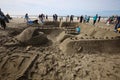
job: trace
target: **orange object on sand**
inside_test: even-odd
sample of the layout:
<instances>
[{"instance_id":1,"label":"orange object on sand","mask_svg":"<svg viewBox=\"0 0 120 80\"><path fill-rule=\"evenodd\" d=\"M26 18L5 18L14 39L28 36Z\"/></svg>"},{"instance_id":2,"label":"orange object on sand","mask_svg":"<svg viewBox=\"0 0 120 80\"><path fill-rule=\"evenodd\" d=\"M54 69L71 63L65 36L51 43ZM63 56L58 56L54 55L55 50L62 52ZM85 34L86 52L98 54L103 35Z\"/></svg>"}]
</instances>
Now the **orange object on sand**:
<instances>
[{"instance_id":1,"label":"orange object on sand","mask_svg":"<svg viewBox=\"0 0 120 80\"><path fill-rule=\"evenodd\" d=\"M120 28L116 29L119 31L120 31Z\"/></svg>"}]
</instances>

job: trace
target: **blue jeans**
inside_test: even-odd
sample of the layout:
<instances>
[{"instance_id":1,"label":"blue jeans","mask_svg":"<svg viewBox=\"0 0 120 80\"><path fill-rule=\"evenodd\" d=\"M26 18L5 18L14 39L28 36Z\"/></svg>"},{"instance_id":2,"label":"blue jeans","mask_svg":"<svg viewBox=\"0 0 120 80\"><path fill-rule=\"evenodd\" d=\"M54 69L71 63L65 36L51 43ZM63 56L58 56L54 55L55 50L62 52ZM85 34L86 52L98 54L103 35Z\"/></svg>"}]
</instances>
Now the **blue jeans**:
<instances>
[{"instance_id":1,"label":"blue jeans","mask_svg":"<svg viewBox=\"0 0 120 80\"><path fill-rule=\"evenodd\" d=\"M115 26L114 30L115 30L116 33L117 31L117 29L120 28L120 23L117 23Z\"/></svg>"}]
</instances>

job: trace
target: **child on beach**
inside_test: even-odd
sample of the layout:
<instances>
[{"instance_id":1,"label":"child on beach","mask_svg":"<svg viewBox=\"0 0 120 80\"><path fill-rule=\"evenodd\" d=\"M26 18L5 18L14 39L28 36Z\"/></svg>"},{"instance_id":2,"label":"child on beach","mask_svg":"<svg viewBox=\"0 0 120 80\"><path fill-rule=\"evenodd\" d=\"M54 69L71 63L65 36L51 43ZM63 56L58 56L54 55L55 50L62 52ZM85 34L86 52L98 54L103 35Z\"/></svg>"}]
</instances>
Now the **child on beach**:
<instances>
[{"instance_id":1,"label":"child on beach","mask_svg":"<svg viewBox=\"0 0 120 80\"><path fill-rule=\"evenodd\" d=\"M80 32L80 27L78 26L76 26L76 31L78 35Z\"/></svg>"},{"instance_id":2,"label":"child on beach","mask_svg":"<svg viewBox=\"0 0 120 80\"><path fill-rule=\"evenodd\" d=\"M25 14L25 19L28 24L29 19L30 19L28 15L28 13Z\"/></svg>"}]
</instances>

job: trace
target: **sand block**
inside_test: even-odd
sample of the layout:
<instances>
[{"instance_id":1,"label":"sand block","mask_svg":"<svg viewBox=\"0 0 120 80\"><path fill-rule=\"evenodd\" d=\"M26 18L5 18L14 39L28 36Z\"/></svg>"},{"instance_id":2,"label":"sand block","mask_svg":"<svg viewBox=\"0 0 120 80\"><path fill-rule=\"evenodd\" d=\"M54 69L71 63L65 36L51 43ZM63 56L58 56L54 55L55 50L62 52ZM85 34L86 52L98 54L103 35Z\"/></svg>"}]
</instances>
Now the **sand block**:
<instances>
[{"instance_id":1,"label":"sand block","mask_svg":"<svg viewBox=\"0 0 120 80\"><path fill-rule=\"evenodd\" d=\"M108 39L104 40L106 39L101 40L91 39L90 40L84 39L80 40L82 39L77 40L73 40L68 38L69 39L64 40L60 45L60 49L64 52L70 55L70 54L79 53L120 53L120 44L117 43L119 43L119 39L114 39L110 40Z\"/></svg>"},{"instance_id":2,"label":"sand block","mask_svg":"<svg viewBox=\"0 0 120 80\"><path fill-rule=\"evenodd\" d=\"M11 80L15 80L23 76L25 73L29 68L32 63L33 65L34 60L37 58L37 54L33 53L35 54L28 53L24 54L25 53L21 53L17 54L19 53L15 53L9 56L5 56L2 60L1 64L0 65L0 80ZM1 78L2 76L2 79Z\"/></svg>"}]
</instances>

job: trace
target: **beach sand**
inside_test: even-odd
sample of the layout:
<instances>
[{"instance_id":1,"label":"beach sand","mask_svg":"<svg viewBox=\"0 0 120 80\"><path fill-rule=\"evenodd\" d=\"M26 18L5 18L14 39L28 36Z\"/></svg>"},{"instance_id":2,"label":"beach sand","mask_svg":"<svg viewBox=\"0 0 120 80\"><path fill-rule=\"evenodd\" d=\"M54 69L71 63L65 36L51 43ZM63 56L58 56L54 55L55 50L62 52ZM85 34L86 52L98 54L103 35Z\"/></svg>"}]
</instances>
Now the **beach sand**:
<instances>
[{"instance_id":1,"label":"beach sand","mask_svg":"<svg viewBox=\"0 0 120 80\"><path fill-rule=\"evenodd\" d=\"M114 25L107 25L103 22L97 23L94 27L91 22L87 24L83 23L79 24L81 28L81 33L78 35L66 35L63 30L55 29L42 30L40 31L45 33L50 41L46 44L38 45L32 45L32 44L21 46L17 45L7 46L3 45L8 42L13 41L14 37L18 35L24 30L28 27L23 18L16 18L12 20L8 24L7 22L7 26L6 30L0 29L0 80L120 80L120 53L118 49L120 46L114 46L120 43L115 43L116 39L120 34L114 32ZM104 44L108 45L106 44L109 42L110 46L104 47ZM80 48L80 51L79 49L77 53L74 48ZM102 48L103 47L101 51L98 51L102 44ZM80 45L79 42L82 38L83 41ZM87 41L91 41L93 40L96 42L90 43ZM81 49L82 43L84 47L82 51ZM112 47L115 47L116 50L113 50ZM107 52L107 50L109 51L113 51L113 53L111 52ZM98 44L97 41L101 41ZM112 43L109 41L114 41ZM86 50L88 51L84 51L84 48ZM71 44L69 43L74 42ZM86 46L87 44L89 47ZM71 39L73 40L68 40Z\"/></svg>"}]
</instances>

